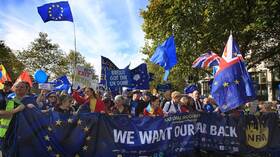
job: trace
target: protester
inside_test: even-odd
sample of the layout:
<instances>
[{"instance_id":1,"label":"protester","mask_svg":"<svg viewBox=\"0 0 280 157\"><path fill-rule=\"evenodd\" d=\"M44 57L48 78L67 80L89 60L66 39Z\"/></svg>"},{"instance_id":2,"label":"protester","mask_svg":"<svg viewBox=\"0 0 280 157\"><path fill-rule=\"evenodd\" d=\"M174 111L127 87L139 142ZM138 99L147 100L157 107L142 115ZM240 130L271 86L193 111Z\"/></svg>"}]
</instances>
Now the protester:
<instances>
[{"instance_id":1,"label":"protester","mask_svg":"<svg viewBox=\"0 0 280 157\"><path fill-rule=\"evenodd\" d=\"M47 102L42 108L43 109L48 109L54 107L56 107L59 101L58 95L57 95L56 91L51 91L53 92L50 92L46 94Z\"/></svg>"},{"instance_id":2,"label":"protester","mask_svg":"<svg viewBox=\"0 0 280 157\"><path fill-rule=\"evenodd\" d=\"M200 99L200 94L198 90L194 90L196 91L193 91L192 96L194 104L195 110L199 112L202 112L203 110L203 104Z\"/></svg>"},{"instance_id":3,"label":"protester","mask_svg":"<svg viewBox=\"0 0 280 157\"><path fill-rule=\"evenodd\" d=\"M36 102L38 106L37 107L41 109L44 108L42 107L48 103L46 96L46 94L50 91L43 89L40 91L40 93L37 98L36 101Z\"/></svg>"},{"instance_id":4,"label":"protester","mask_svg":"<svg viewBox=\"0 0 280 157\"><path fill-rule=\"evenodd\" d=\"M186 113L185 112L189 113L194 111L193 106L192 107L193 101L192 103L193 99L191 97L187 96L183 96L180 100L179 105L180 103L180 109L182 113Z\"/></svg>"},{"instance_id":5,"label":"protester","mask_svg":"<svg viewBox=\"0 0 280 157\"><path fill-rule=\"evenodd\" d=\"M22 102L28 92L28 88L29 88L25 82L20 82L15 85L15 91L16 97L13 99L6 102L6 105L4 111L2 108L0 111L0 115L2 119L0 121L0 141L6 140L4 143L8 144L9 143L8 139L10 138L3 138L6 137L6 133L14 129L15 125L14 126L15 118L14 114L21 111L25 108L25 104L27 107L28 105Z\"/></svg>"},{"instance_id":6,"label":"protester","mask_svg":"<svg viewBox=\"0 0 280 157\"><path fill-rule=\"evenodd\" d=\"M105 108L105 113L109 114L112 113L111 109L114 105L114 100L113 102L112 97L110 93L109 92L105 92L103 95L102 100L104 102Z\"/></svg>"},{"instance_id":7,"label":"protester","mask_svg":"<svg viewBox=\"0 0 280 157\"><path fill-rule=\"evenodd\" d=\"M173 91L175 92L172 92L171 97L171 101L166 102L163 108L163 111L165 115L176 114L174 113L178 113L182 112L180 110L179 101L181 97L181 93L177 91Z\"/></svg>"},{"instance_id":8,"label":"protester","mask_svg":"<svg viewBox=\"0 0 280 157\"><path fill-rule=\"evenodd\" d=\"M125 104L129 106L131 101L132 101L133 93L131 90L132 89L127 88L123 90L122 94L125 100Z\"/></svg>"},{"instance_id":9,"label":"protester","mask_svg":"<svg viewBox=\"0 0 280 157\"><path fill-rule=\"evenodd\" d=\"M206 98L203 99L203 111L208 112L213 112L214 110L214 108L210 101L211 98L206 97Z\"/></svg>"},{"instance_id":10,"label":"protester","mask_svg":"<svg viewBox=\"0 0 280 157\"><path fill-rule=\"evenodd\" d=\"M12 82L10 81L6 81L3 83L4 87L3 90L0 90L0 110L5 110L6 106L6 102L8 101L8 95L14 92L11 90L12 86Z\"/></svg>"},{"instance_id":11,"label":"protester","mask_svg":"<svg viewBox=\"0 0 280 157\"><path fill-rule=\"evenodd\" d=\"M112 110L112 114L114 115L123 114L129 114L129 109L127 105L125 105L125 100L123 96L121 95L117 95L114 100L115 105L113 106L111 110Z\"/></svg>"},{"instance_id":12,"label":"protester","mask_svg":"<svg viewBox=\"0 0 280 157\"><path fill-rule=\"evenodd\" d=\"M164 115L162 109L160 107L160 101L159 97L155 96L151 96L150 98L150 102L148 106L146 108L145 107L143 112L144 116L162 116Z\"/></svg>"},{"instance_id":13,"label":"protester","mask_svg":"<svg viewBox=\"0 0 280 157\"><path fill-rule=\"evenodd\" d=\"M165 91L160 99L160 106L163 110L163 108L166 102L171 101L171 90L166 90L168 91Z\"/></svg>"},{"instance_id":14,"label":"protester","mask_svg":"<svg viewBox=\"0 0 280 157\"><path fill-rule=\"evenodd\" d=\"M72 106L73 102L73 97L72 97L69 95L63 94L58 97L58 101L57 105L55 105L52 109L51 107L51 111L56 111L61 113L72 114L76 111L75 110Z\"/></svg>"},{"instance_id":15,"label":"protester","mask_svg":"<svg viewBox=\"0 0 280 157\"><path fill-rule=\"evenodd\" d=\"M139 90L135 90L134 92L133 90L132 101L131 99L129 107L130 113L133 116L137 116L141 115L139 116L143 115L143 111L146 106L144 105L146 105L144 101L140 99L141 97L141 92Z\"/></svg>"},{"instance_id":16,"label":"protester","mask_svg":"<svg viewBox=\"0 0 280 157\"><path fill-rule=\"evenodd\" d=\"M82 104L78 110L80 111L78 112L96 112L105 113L105 106L102 100L96 96L95 91L94 92L93 88L88 87L86 88L85 89L85 96L81 96L78 91L74 91L73 94L73 98L80 104Z\"/></svg>"},{"instance_id":17,"label":"protester","mask_svg":"<svg viewBox=\"0 0 280 157\"><path fill-rule=\"evenodd\" d=\"M144 102L146 106L150 103L150 97L153 95L148 91L143 91L142 93L142 97L141 98Z\"/></svg>"}]
</instances>

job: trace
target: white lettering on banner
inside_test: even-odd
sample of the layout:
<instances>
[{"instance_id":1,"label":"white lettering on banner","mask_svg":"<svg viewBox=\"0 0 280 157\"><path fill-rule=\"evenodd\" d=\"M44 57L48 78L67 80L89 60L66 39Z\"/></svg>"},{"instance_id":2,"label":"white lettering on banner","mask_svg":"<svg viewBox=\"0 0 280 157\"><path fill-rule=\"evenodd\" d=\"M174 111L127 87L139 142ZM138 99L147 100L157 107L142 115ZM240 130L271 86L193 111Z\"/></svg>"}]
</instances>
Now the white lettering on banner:
<instances>
[{"instance_id":1,"label":"white lettering on banner","mask_svg":"<svg viewBox=\"0 0 280 157\"><path fill-rule=\"evenodd\" d=\"M210 128L210 135L215 135L213 136L217 135L217 126L213 125L211 125Z\"/></svg>"},{"instance_id":2,"label":"white lettering on banner","mask_svg":"<svg viewBox=\"0 0 280 157\"><path fill-rule=\"evenodd\" d=\"M178 138L188 136L193 136L197 133L208 134L212 136L231 137L237 137L236 130L236 128L232 126L222 126L210 125L209 130L205 129L208 128L206 124L199 122L195 124L183 124L170 127L163 129L155 130L137 131L139 132L139 136L141 144L151 144L159 142L163 140L170 140L173 134L173 137ZM134 131L128 131L113 129L114 138L114 142L116 143L129 144L135 144L135 140Z\"/></svg>"},{"instance_id":3,"label":"white lettering on banner","mask_svg":"<svg viewBox=\"0 0 280 157\"><path fill-rule=\"evenodd\" d=\"M111 74L114 75L125 75L125 71L123 70L111 70Z\"/></svg>"},{"instance_id":4,"label":"white lettering on banner","mask_svg":"<svg viewBox=\"0 0 280 157\"><path fill-rule=\"evenodd\" d=\"M151 130L149 131L139 131L139 133L141 144L150 144L152 140L152 132L154 131Z\"/></svg>"},{"instance_id":5,"label":"white lettering on banner","mask_svg":"<svg viewBox=\"0 0 280 157\"><path fill-rule=\"evenodd\" d=\"M206 130L206 124L199 122L196 124L196 131L201 133L206 134L207 133Z\"/></svg>"},{"instance_id":6,"label":"white lettering on banner","mask_svg":"<svg viewBox=\"0 0 280 157\"><path fill-rule=\"evenodd\" d=\"M75 71L75 75L73 83L74 88L77 88L79 86L83 87L86 86L91 87L93 82L93 78L92 80L93 74L93 69L88 68L80 66L77 66Z\"/></svg>"},{"instance_id":7,"label":"white lettering on banner","mask_svg":"<svg viewBox=\"0 0 280 157\"><path fill-rule=\"evenodd\" d=\"M188 136L196 134L194 132L194 125L192 124L183 124L185 125L176 126L174 132L175 130L175 137L184 136Z\"/></svg>"},{"instance_id":8,"label":"white lettering on banner","mask_svg":"<svg viewBox=\"0 0 280 157\"><path fill-rule=\"evenodd\" d=\"M231 127L229 128L230 130L230 137L237 137L236 130L235 132L235 127Z\"/></svg>"},{"instance_id":9,"label":"white lettering on banner","mask_svg":"<svg viewBox=\"0 0 280 157\"><path fill-rule=\"evenodd\" d=\"M171 139L171 133L172 127L169 127L167 128L163 130L164 129L157 130L143 131L139 131L140 140L141 144L149 144L161 141L161 140L165 140L167 136L167 140Z\"/></svg>"},{"instance_id":10,"label":"white lettering on banner","mask_svg":"<svg viewBox=\"0 0 280 157\"><path fill-rule=\"evenodd\" d=\"M113 130L114 134L114 141L115 143L119 143L134 144L134 141L132 141L134 138L133 133L134 135L134 131L124 131L115 129Z\"/></svg>"},{"instance_id":11,"label":"white lettering on banner","mask_svg":"<svg viewBox=\"0 0 280 157\"><path fill-rule=\"evenodd\" d=\"M125 86L129 84L128 77L126 73L126 70L111 70L113 71L109 71L110 77L108 77L108 85L112 87L115 86Z\"/></svg>"},{"instance_id":12,"label":"white lettering on banner","mask_svg":"<svg viewBox=\"0 0 280 157\"><path fill-rule=\"evenodd\" d=\"M211 125L210 128L210 135L216 136L233 137L237 137L237 135L234 127L230 126L220 126L218 127L214 125Z\"/></svg>"},{"instance_id":13,"label":"white lettering on banner","mask_svg":"<svg viewBox=\"0 0 280 157\"><path fill-rule=\"evenodd\" d=\"M220 126L218 131L217 136L223 136L227 137L230 135L225 132L225 128L222 126ZM226 125L226 127L227 127L227 126Z\"/></svg>"}]
</instances>

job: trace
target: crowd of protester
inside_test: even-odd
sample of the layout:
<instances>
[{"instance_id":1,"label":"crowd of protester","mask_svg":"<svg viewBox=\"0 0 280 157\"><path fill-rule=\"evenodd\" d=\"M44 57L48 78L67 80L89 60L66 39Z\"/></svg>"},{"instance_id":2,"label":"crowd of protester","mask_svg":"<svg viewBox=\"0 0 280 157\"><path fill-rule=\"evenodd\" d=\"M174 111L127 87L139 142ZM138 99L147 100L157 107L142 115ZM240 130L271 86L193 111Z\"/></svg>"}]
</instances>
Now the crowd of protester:
<instances>
[{"instance_id":1,"label":"crowd of protester","mask_svg":"<svg viewBox=\"0 0 280 157\"><path fill-rule=\"evenodd\" d=\"M44 89L40 90L29 87L31 86L26 82L20 82L13 87L12 82L6 81L4 84L4 89L0 91L0 117L10 116L22 110L26 107L35 107L39 109L43 112L55 111L63 113L97 112L110 115L125 114L133 116L166 116L178 113L207 112L215 112L220 113L219 109L214 100L211 96L201 96L198 90L194 90L190 92L181 93L178 91L167 91L159 93L152 93L149 91L142 91L138 90L126 91L119 95L113 95L109 92L104 92L96 91L92 88L88 87L78 89L69 94L65 91L49 91ZM249 113L274 112L278 112L277 102L270 102L268 103L260 101L258 102L251 102L229 112L229 114L237 114L237 115ZM15 102L13 109L8 110L6 109L8 101L12 101L11 100ZM12 92L12 86L14 89Z\"/></svg>"},{"instance_id":2,"label":"crowd of protester","mask_svg":"<svg viewBox=\"0 0 280 157\"><path fill-rule=\"evenodd\" d=\"M227 113L221 113L214 99L210 96L201 96L198 90L180 92L168 90L160 93L152 93L148 91L133 90L129 91L127 90L118 95L114 95L110 92L104 92L96 91L92 88L89 87L81 88L77 90L73 90L71 94L66 91L51 91L43 89L39 90L36 86L30 87L29 83L22 81L13 86L12 82L6 81L4 84L4 89L0 90L0 118L4 118L11 119L15 117L14 114L21 111L27 107L30 108L36 108L43 113L56 111L57 112L69 114L74 114L90 112L96 112L104 114L113 115L125 114L131 116L140 116L138 117L149 116L153 117L156 116L167 116L178 113L210 112L215 112L223 115L230 114L237 116L244 114L260 114L264 112L279 112L279 102L268 102L256 101L244 104L244 105ZM4 129L0 130L0 143L4 138L5 133L7 130L9 125L13 125L8 122Z\"/></svg>"}]
</instances>

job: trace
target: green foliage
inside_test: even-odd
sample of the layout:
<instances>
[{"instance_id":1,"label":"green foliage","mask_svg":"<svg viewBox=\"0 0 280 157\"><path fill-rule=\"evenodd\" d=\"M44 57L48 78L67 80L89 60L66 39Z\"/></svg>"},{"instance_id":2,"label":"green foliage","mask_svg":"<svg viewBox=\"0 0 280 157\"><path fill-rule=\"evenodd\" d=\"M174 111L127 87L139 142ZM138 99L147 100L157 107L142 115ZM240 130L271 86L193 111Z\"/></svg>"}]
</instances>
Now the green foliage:
<instances>
[{"instance_id":1,"label":"green foliage","mask_svg":"<svg viewBox=\"0 0 280 157\"><path fill-rule=\"evenodd\" d=\"M73 74L75 65L75 56L76 58L76 64L79 65L89 67L93 69L94 69L92 65L90 63L86 62L84 57L78 52L74 53L76 52L72 50L67 54L65 53L60 49L58 44L52 43L50 39L48 39L48 35L45 33L40 32L39 37L34 40L28 48L27 50L19 51L17 56L20 61L25 64L29 72L33 73L38 69L43 69L54 78L65 74L73 78ZM97 78L96 74L95 77Z\"/></svg>"},{"instance_id":2,"label":"green foliage","mask_svg":"<svg viewBox=\"0 0 280 157\"><path fill-rule=\"evenodd\" d=\"M176 89L183 89L186 79L190 82L195 82L204 77L209 71L193 69L191 66L193 61L201 54L210 49L221 56L224 47L231 30L234 37L237 41L243 54L247 57L246 59L249 68L254 66L262 61L274 61L279 58L280 22L280 1L274 1L258 0L254 1L250 0L237 0L235 1L227 0L151 0L146 10L141 10L141 15L144 19L143 29L145 33L146 43L141 53L151 56L159 44L172 34L175 36L176 48L178 60L178 64L171 70L169 81L174 84ZM155 74L155 83L160 82L164 73L162 69L148 62L149 70ZM252 55L247 55L250 49Z\"/></svg>"},{"instance_id":3,"label":"green foliage","mask_svg":"<svg viewBox=\"0 0 280 157\"><path fill-rule=\"evenodd\" d=\"M70 51L66 57L65 61L66 61L69 68L68 67L68 71L67 74L72 77L73 77L73 70L69 70L72 69L74 69L74 67L77 65L84 66L84 67L93 69L94 73L93 78L91 78L95 80L99 78L98 77L95 73L96 73L94 68L90 63L86 62L85 57L84 57L79 53L81 52L76 52L72 50L70 50ZM75 62L77 64L75 65Z\"/></svg>"},{"instance_id":4,"label":"green foliage","mask_svg":"<svg viewBox=\"0 0 280 157\"><path fill-rule=\"evenodd\" d=\"M26 67L31 74L35 72L38 69L44 69L47 73L52 74L54 75L52 76L57 76L61 74L61 72L63 72L67 71L65 61L64 62L65 57L62 51L62 50L59 49L59 45L57 44L51 43L51 39L48 39L48 35L45 33L39 32L39 37L34 40L28 48L27 50L19 51L17 56L19 60L23 62L26 66Z\"/></svg>"},{"instance_id":5,"label":"green foliage","mask_svg":"<svg viewBox=\"0 0 280 157\"><path fill-rule=\"evenodd\" d=\"M0 41L0 64L3 64L11 78L12 79L16 79L16 78L21 72L24 68L24 66L16 57L12 52L10 48L5 45L4 41Z\"/></svg>"}]
</instances>

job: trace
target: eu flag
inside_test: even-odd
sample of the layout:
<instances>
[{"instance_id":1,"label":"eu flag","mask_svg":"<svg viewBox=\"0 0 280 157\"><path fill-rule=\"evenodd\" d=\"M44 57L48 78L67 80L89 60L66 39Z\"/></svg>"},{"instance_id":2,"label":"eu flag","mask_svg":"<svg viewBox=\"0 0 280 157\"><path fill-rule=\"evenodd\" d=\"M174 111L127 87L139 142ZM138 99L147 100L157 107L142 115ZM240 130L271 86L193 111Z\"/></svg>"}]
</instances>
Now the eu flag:
<instances>
[{"instance_id":1,"label":"eu flag","mask_svg":"<svg viewBox=\"0 0 280 157\"><path fill-rule=\"evenodd\" d=\"M115 70L119 69L110 59L103 56L101 56L101 75L100 84L106 85L106 77L105 79L106 75L106 71L109 70Z\"/></svg>"},{"instance_id":2,"label":"eu flag","mask_svg":"<svg viewBox=\"0 0 280 157\"><path fill-rule=\"evenodd\" d=\"M60 2L52 3L44 4L44 5L37 8L40 15L42 19L45 23L49 21L68 21L73 22L73 19L70 7L68 2L66 1L62 1Z\"/></svg>"},{"instance_id":3,"label":"eu flag","mask_svg":"<svg viewBox=\"0 0 280 157\"><path fill-rule=\"evenodd\" d=\"M6 138L4 142L4 150L1 151L8 157L45 157L56 156L63 157L86 156L92 156L96 152L95 147L97 139L97 124L99 118L99 114L80 114L76 115L69 113L62 113L54 111L49 111L43 114L42 112L34 108L32 109L27 109L14 116L16 116L13 120L14 127L8 128L10 129L7 133Z\"/></svg>"},{"instance_id":4,"label":"eu flag","mask_svg":"<svg viewBox=\"0 0 280 157\"><path fill-rule=\"evenodd\" d=\"M166 41L165 40L163 44L158 46L155 52L151 58L150 61L156 64L158 64L163 67L164 67L165 70L170 70L173 66L177 64L176 49L174 37L172 34Z\"/></svg>"},{"instance_id":5,"label":"eu flag","mask_svg":"<svg viewBox=\"0 0 280 157\"><path fill-rule=\"evenodd\" d=\"M174 37L172 34L166 41L165 40L163 44L159 45L153 55L150 59L151 62L157 64L161 66L165 69L165 73L164 80L166 81L169 74L170 69L177 64L176 47Z\"/></svg>"},{"instance_id":6,"label":"eu flag","mask_svg":"<svg viewBox=\"0 0 280 157\"><path fill-rule=\"evenodd\" d=\"M54 84L54 90L59 91L65 91L69 92L71 89L71 84L66 75L64 75L58 78L52 82L50 83Z\"/></svg>"},{"instance_id":7,"label":"eu flag","mask_svg":"<svg viewBox=\"0 0 280 157\"><path fill-rule=\"evenodd\" d=\"M253 85L253 83L248 72L247 71L245 67L245 64L239 59L237 59L233 61L228 63L224 60L222 59L219 70L216 74L213 81L211 92L211 94L215 100L219 107L222 112L225 112L236 108L248 102L253 101L256 97L255 91Z\"/></svg>"},{"instance_id":8,"label":"eu flag","mask_svg":"<svg viewBox=\"0 0 280 157\"><path fill-rule=\"evenodd\" d=\"M132 88L135 89L145 90L149 89L149 79L150 79L149 75L147 71L147 65L144 63L141 64L135 68L131 70L132 82Z\"/></svg>"}]
</instances>

